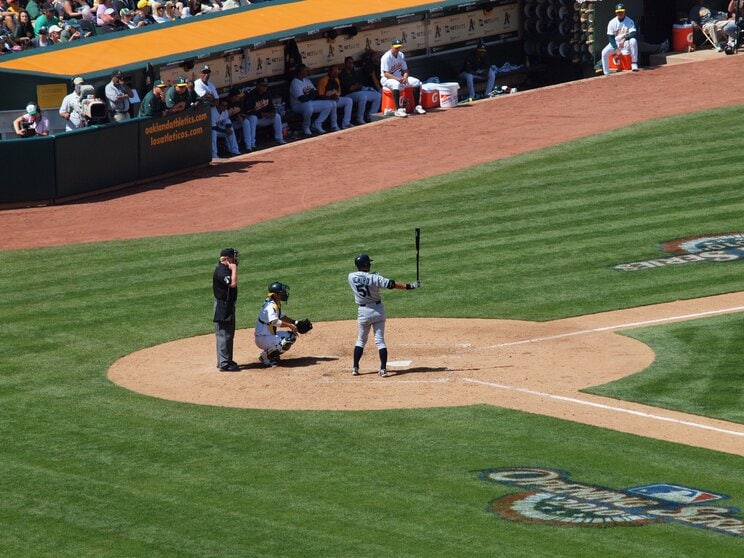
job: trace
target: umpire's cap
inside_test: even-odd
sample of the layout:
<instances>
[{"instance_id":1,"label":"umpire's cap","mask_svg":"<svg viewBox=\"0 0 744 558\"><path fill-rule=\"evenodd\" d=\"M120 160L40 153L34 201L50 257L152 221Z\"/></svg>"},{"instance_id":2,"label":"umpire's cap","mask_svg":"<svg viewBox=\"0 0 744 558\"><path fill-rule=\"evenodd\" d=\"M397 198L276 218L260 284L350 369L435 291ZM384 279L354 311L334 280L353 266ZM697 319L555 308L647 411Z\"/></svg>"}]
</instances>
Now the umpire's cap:
<instances>
[{"instance_id":1,"label":"umpire's cap","mask_svg":"<svg viewBox=\"0 0 744 558\"><path fill-rule=\"evenodd\" d=\"M373 261L369 258L368 254L364 253L355 258L355 265L358 270L369 269Z\"/></svg>"},{"instance_id":2,"label":"umpire's cap","mask_svg":"<svg viewBox=\"0 0 744 558\"><path fill-rule=\"evenodd\" d=\"M225 248L221 250L220 255L220 257L230 257L237 260L239 256L239 251L233 248L229 247L230 248Z\"/></svg>"}]
</instances>

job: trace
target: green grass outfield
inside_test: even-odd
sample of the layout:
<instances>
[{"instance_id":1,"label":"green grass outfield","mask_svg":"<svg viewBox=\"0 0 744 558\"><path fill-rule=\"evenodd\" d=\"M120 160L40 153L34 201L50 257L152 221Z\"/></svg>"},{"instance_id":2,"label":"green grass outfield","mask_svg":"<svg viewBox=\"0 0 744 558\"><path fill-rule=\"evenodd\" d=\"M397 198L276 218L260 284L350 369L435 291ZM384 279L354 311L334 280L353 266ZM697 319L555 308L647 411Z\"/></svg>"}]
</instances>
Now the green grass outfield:
<instances>
[{"instance_id":1,"label":"green grass outfield","mask_svg":"<svg viewBox=\"0 0 744 558\"><path fill-rule=\"evenodd\" d=\"M675 524L595 529L509 522L487 511L490 501L518 490L481 480L478 472L489 468L529 466L568 470L572 480L617 489L663 481L730 495L723 505L744 508L744 458L487 406L370 412L283 412L213 408L153 399L114 386L106 378L106 369L118 358L141 348L211 331L211 275L220 248L230 244L242 250L239 326L251 327L269 281L282 280L291 286L289 313L318 321L355 318L346 278L357 252L369 251L379 271L402 281L415 279L414 227L421 227L421 291L386 293L389 316L506 318L541 320L743 290L744 262L691 264L630 273L613 271L615 264L660 257L659 242L702 234L743 230L744 108L736 108L656 121L231 232L0 252L0 519L2 556L162 556L339 557L714 557L742 555L744 539ZM649 381L642 374L603 388L615 396L744 422L741 353L744 316L735 315L630 332L651 345L658 355ZM356 334L349 330L349 354Z\"/></svg>"}]
</instances>

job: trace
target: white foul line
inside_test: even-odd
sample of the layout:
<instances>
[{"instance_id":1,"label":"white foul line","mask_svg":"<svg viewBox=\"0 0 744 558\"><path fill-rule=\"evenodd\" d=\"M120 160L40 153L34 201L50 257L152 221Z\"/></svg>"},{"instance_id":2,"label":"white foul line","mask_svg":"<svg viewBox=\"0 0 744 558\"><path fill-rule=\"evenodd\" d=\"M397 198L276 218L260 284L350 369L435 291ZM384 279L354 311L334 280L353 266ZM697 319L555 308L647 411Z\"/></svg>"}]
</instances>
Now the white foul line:
<instances>
[{"instance_id":1,"label":"white foul line","mask_svg":"<svg viewBox=\"0 0 744 558\"><path fill-rule=\"evenodd\" d=\"M639 416L645 418L673 423L700 429L709 430L725 434L744 437L744 432L733 431L684 420L670 418L643 412L591 402L579 399L556 395L532 390L525 388L521 388L469 378L463 378L464 381L510 391L514 391L547 398L613 411Z\"/></svg>"},{"instance_id":2,"label":"white foul line","mask_svg":"<svg viewBox=\"0 0 744 558\"><path fill-rule=\"evenodd\" d=\"M730 308L702 312L643 321L596 328L549 336L541 337L486 346L483 348L490 349L539 342L568 337L621 329L640 327L650 325L667 322L693 319L720 314L744 311L744 306L739 306Z\"/></svg>"}]
</instances>

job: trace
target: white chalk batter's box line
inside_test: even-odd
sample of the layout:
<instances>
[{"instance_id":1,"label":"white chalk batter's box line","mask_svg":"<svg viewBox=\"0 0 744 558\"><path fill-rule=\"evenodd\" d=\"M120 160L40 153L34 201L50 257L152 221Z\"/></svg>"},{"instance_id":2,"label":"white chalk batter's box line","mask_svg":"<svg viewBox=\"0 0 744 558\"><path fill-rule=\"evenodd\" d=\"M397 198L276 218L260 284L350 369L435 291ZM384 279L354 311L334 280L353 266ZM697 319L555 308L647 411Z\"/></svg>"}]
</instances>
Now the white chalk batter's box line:
<instances>
[{"instance_id":1,"label":"white chalk batter's box line","mask_svg":"<svg viewBox=\"0 0 744 558\"><path fill-rule=\"evenodd\" d=\"M492 349L546 341L576 336L598 333L609 331L635 328L666 323L676 321L683 321L724 314L744 311L744 306L739 306L730 308L669 317L602 327L549 336L533 338L517 341L496 344L483 347L485 349Z\"/></svg>"},{"instance_id":2,"label":"white chalk batter's box line","mask_svg":"<svg viewBox=\"0 0 744 558\"><path fill-rule=\"evenodd\" d=\"M677 419L634 410L597 403L574 398L541 392L525 388L521 388L479 380L472 378L462 378L463 381L503 390L517 392L535 396L542 397L565 402L592 407L615 412L628 414L645 418L682 425L739 437L744 437L744 431L734 431L685 420Z\"/></svg>"}]
</instances>

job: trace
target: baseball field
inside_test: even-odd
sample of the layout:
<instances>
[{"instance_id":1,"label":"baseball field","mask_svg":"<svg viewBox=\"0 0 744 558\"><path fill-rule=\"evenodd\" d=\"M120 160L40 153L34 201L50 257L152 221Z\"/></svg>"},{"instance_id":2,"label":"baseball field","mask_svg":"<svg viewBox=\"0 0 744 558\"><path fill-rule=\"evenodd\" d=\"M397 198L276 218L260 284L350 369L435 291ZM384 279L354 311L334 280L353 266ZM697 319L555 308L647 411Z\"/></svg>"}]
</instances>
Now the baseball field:
<instances>
[{"instance_id":1,"label":"baseball field","mask_svg":"<svg viewBox=\"0 0 744 558\"><path fill-rule=\"evenodd\" d=\"M396 119L234 159L196 174L71 205L0 211L0 400L2 556L507 557L626 557L739 556L744 543L744 396L741 339L744 323L742 192L744 121L738 56L522 93L401 121ZM356 311L345 280L356 254L368 251L380 273L402 281L415 279L415 227L421 227L421 290L385 292L390 359L399 364L389 379L375 376L374 350L368 349L359 379L350 375ZM241 250L237 358L242 372L225 374L214 369L210 283L219 250L227 245ZM250 333L268 284L277 279L292 287L286 313L316 323L274 370L258 367ZM735 86L718 92L710 77L730 75Z\"/></svg>"}]
</instances>

